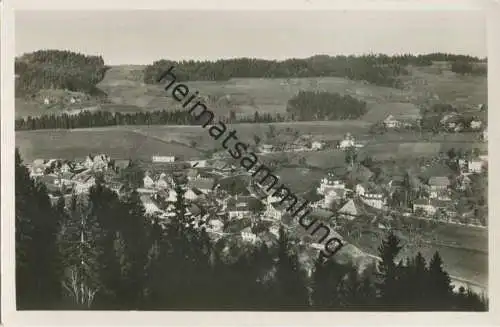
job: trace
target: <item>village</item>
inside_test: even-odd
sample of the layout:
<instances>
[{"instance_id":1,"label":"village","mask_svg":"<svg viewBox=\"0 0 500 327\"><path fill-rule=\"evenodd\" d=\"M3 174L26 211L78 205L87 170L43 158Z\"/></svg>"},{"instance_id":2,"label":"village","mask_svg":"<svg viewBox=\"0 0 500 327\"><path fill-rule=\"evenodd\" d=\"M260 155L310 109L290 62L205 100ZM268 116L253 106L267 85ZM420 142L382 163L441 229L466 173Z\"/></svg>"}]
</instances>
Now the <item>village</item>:
<instances>
[{"instance_id":1,"label":"village","mask_svg":"<svg viewBox=\"0 0 500 327\"><path fill-rule=\"evenodd\" d=\"M450 152L422 162L420 170L400 170L392 175L382 174L376 163L370 160L352 162L327 170L315 188L305 194L313 209L311 216L332 226L336 232L352 242L362 237L363 230L384 230L404 226L411 232L414 223L419 221L486 228L487 222L487 210L477 209L487 205L477 198L477 187L482 187L487 178L487 154L474 153ZM144 206L147 215L156 217L163 223L175 218L175 203L177 199L175 175L183 174L185 182L183 186L188 215L194 218L214 240L225 237L250 245L263 242L270 245L278 241L280 225L294 231L299 245L307 252L319 251L322 247L316 240L303 232L281 206L281 198L266 194L244 169L231 164L216 154L210 159L180 160L174 156L157 154L148 161L135 162L143 177L136 189ZM101 175L107 187L121 196L124 190L125 178L123 173L129 169L132 163L130 159L112 158L105 154L90 154L82 160L38 159L27 165L32 177L44 183L54 204L62 195L67 201L72 195L85 196L96 182L96 175ZM330 146L347 154L365 146L349 133L343 139L331 145L320 140L309 141L307 145L280 147L262 143L257 149L259 153L264 154L280 151L318 151ZM392 116L385 123L392 121Z\"/></svg>"}]
</instances>

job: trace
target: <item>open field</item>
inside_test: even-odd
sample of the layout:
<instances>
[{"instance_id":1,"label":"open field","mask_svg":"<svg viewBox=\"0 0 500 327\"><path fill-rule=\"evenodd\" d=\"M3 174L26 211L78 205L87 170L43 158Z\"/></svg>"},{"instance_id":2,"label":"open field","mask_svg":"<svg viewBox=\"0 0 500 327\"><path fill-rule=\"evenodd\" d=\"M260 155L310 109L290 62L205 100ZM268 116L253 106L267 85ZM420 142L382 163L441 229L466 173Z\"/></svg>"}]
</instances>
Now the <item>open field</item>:
<instances>
[{"instance_id":1,"label":"open field","mask_svg":"<svg viewBox=\"0 0 500 327\"><path fill-rule=\"evenodd\" d=\"M16 142L22 154L30 158L43 157L59 157L70 158L84 156L89 153L104 152L118 158L133 156L144 158L156 153L192 157L197 157L207 150L223 150L220 142L212 139L207 130L197 126L116 126L96 128L67 130L52 130L20 131L16 132ZM393 137L389 143L382 135L382 140L369 136L366 146L359 151L359 158L368 155L378 159L430 157L451 148L476 149L487 150L487 144L479 142L463 142L462 136L436 137L436 141L418 142L418 134L398 134L400 139ZM366 123L359 121L333 121L331 122L305 122L262 124L236 124L231 126L237 133L239 140L253 145L254 135L258 135L264 142L272 124L279 138L289 128L300 136L306 135L325 140L339 140L348 132L363 137L368 128ZM310 167L327 168L344 163L344 153L339 150L330 150L296 153L275 153L261 156L272 158L285 158L291 164L297 164L303 156Z\"/></svg>"},{"instance_id":2,"label":"open field","mask_svg":"<svg viewBox=\"0 0 500 327\"><path fill-rule=\"evenodd\" d=\"M44 130L20 132L16 132L16 146L19 147L21 155L27 163L37 158L61 158L65 159L82 158L89 154L104 153L108 154L112 159L126 159L130 158L139 159L150 159L152 155L156 154L165 155L173 155L190 158L202 156L202 152L181 144L164 142L156 139L147 137L133 132L121 129L110 129L106 130L90 129L82 130Z\"/></svg>"}]
</instances>

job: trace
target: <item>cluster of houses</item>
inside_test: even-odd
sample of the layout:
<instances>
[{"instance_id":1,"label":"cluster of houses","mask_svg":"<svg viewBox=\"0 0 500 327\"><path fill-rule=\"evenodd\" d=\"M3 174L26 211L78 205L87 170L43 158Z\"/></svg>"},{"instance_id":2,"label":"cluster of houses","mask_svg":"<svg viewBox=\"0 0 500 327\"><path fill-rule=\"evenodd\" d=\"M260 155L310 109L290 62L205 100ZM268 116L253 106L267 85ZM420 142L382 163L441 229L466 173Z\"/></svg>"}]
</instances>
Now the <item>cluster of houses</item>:
<instances>
[{"instance_id":1,"label":"cluster of houses","mask_svg":"<svg viewBox=\"0 0 500 327\"><path fill-rule=\"evenodd\" d=\"M88 155L84 160L78 161L55 159L35 159L32 164L27 165L30 171L30 176L44 183L48 190L51 197L67 194L71 194L74 192L77 194L88 193L89 189L95 184L95 172L108 172L109 168L114 168L114 163L111 162L110 157L104 154L99 154L94 156Z\"/></svg>"},{"instance_id":2,"label":"cluster of houses","mask_svg":"<svg viewBox=\"0 0 500 327\"><path fill-rule=\"evenodd\" d=\"M307 143L294 143L279 145L265 144L259 145L259 152L264 154L268 153L277 152L297 152L314 151L318 151L322 150L325 146L325 142L319 141L314 141Z\"/></svg>"},{"instance_id":3,"label":"cluster of houses","mask_svg":"<svg viewBox=\"0 0 500 327\"><path fill-rule=\"evenodd\" d=\"M409 170L393 176L385 176L377 178L368 168L358 164L357 171L348 171L339 168L336 173L330 172L321 181L316 191L322 198L312 205L326 210L333 210L337 217L343 217L350 220L366 216L377 215L377 212L404 212L422 217L427 216L432 216L439 212L443 214L443 219L451 220L471 214L471 210L458 208L456 198L452 195L457 192L463 192L470 187L472 175L482 173L487 165L487 156L483 155L473 159L459 158L457 162L458 171L454 171L446 164L438 161L426 167L421 167L421 171L413 171ZM398 191L406 201L407 208L400 207L393 199ZM408 198L408 194L413 194L412 198Z\"/></svg>"},{"instance_id":4,"label":"cluster of houses","mask_svg":"<svg viewBox=\"0 0 500 327\"><path fill-rule=\"evenodd\" d=\"M346 133L343 139L328 143L324 141L311 141L306 144L297 144L293 143L280 145L282 146L267 144L262 144L259 148L259 152L263 154L271 153L276 152L298 152L315 151L319 151L323 150L327 148L331 148L345 150L349 148L360 148L366 145L358 141L356 141L355 137L350 133Z\"/></svg>"}]
</instances>

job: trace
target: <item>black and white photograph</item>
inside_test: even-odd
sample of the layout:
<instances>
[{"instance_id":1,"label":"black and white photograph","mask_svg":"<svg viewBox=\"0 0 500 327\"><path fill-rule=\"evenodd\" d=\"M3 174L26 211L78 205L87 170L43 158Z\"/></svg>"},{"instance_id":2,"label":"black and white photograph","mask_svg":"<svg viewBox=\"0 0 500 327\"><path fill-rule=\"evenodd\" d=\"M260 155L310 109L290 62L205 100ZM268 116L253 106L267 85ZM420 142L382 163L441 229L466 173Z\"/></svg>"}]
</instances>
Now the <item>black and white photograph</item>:
<instances>
[{"instance_id":1,"label":"black and white photograph","mask_svg":"<svg viewBox=\"0 0 500 327\"><path fill-rule=\"evenodd\" d=\"M15 124L15 306L17 310L139 311L370 312L489 312L488 259L488 60L485 11L323 10L296 11L280 10L191 10L15 10L15 23Z\"/></svg>"}]
</instances>

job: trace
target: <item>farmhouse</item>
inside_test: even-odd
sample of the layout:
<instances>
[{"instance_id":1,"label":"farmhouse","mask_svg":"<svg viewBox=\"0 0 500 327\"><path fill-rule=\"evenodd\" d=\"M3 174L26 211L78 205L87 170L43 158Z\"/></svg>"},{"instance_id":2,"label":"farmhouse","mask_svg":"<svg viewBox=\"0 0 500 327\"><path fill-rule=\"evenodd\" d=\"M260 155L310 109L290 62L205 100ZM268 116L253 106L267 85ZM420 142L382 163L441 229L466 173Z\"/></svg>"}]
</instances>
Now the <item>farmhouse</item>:
<instances>
[{"instance_id":1,"label":"farmhouse","mask_svg":"<svg viewBox=\"0 0 500 327\"><path fill-rule=\"evenodd\" d=\"M437 198L439 193L440 193L448 188L450 184L448 177L442 176L434 176L436 177L431 177L428 182L428 184L430 188L430 197L433 198Z\"/></svg>"},{"instance_id":2,"label":"farmhouse","mask_svg":"<svg viewBox=\"0 0 500 327\"><path fill-rule=\"evenodd\" d=\"M167 163L174 162L176 158L174 157L176 156L163 156L156 155L152 156L152 162L155 163Z\"/></svg>"},{"instance_id":3,"label":"farmhouse","mask_svg":"<svg viewBox=\"0 0 500 327\"><path fill-rule=\"evenodd\" d=\"M229 214L229 218L233 219L234 218L242 219L243 218L250 215L251 214L250 205L250 201L255 198L251 197L240 197L236 196L236 197L229 199L227 207Z\"/></svg>"},{"instance_id":4,"label":"farmhouse","mask_svg":"<svg viewBox=\"0 0 500 327\"><path fill-rule=\"evenodd\" d=\"M260 151L263 153L269 153L273 151L273 145L268 144L264 144L260 146Z\"/></svg>"},{"instance_id":5,"label":"farmhouse","mask_svg":"<svg viewBox=\"0 0 500 327\"><path fill-rule=\"evenodd\" d=\"M394 116L393 115L389 115L383 122L386 128L395 128L400 127L401 123L400 121L396 120Z\"/></svg>"},{"instance_id":6,"label":"farmhouse","mask_svg":"<svg viewBox=\"0 0 500 327\"><path fill-rule=\"evenodd\" d=\"M355 138L349 133L347 133L344 138L344 139L340 141L339 146L340 149L345 149L356 146L355 145Z\"/></svg>"},{"instance_id":7,"label":"farmhouse","mask_svg":"<svg viewBox=\"0 0 500 327\"><path fill-rule=\"evenodd\" d=\"M482 125L482 121L480 120L472 120L470 123L470 128L473 129L480 129Z\"/></svg>"},{"instance_id":8,"label":"farmhouse","mask_svg":"<svg viewBox=\"0 0 500 327\"><path fill-rule=\"evenodd\" d=\"M363 120L374 124L381 122L388 128L395 128L404 125L413 124L417 122L421 119L420 109L415 105L411 103L395 102L391 103L382 103L374 105L363 117Z\"/></svg>"},{"instance_id":9,"label":"farmhouse","mask_svg":"<svg viewBox=\"0 0 500 327\"><path fill-rule=\"evenodd\" d=\"M413 206L413 212L416 213L419 211L421 211L429 215L435 214L436 210L436 209L429 199L418 199L414 201Z\"/></svg>"},{"instance_id":10,"label":"farmhouse","mask_svg":"<svg viewBox=\"0 0 500 327\"><path fill-rule=\"evenodd\" d=\"M473 159L475 160L469 160L467 164L468 164L467 167L469 173L479 173L482 171L483 167L483 161L478 159Z\"/></svg>"},{"instance_id":11,"label":"farmhouse","mask_svg":"<svg viewBox=\"0 0 500 327\"><path fill-rule=\"evenodd\" d=\"M323 143L318 141L315 141L311 143L311 149L314 150L321 150L323 147Z\"/></svg>"}]
</instances>

